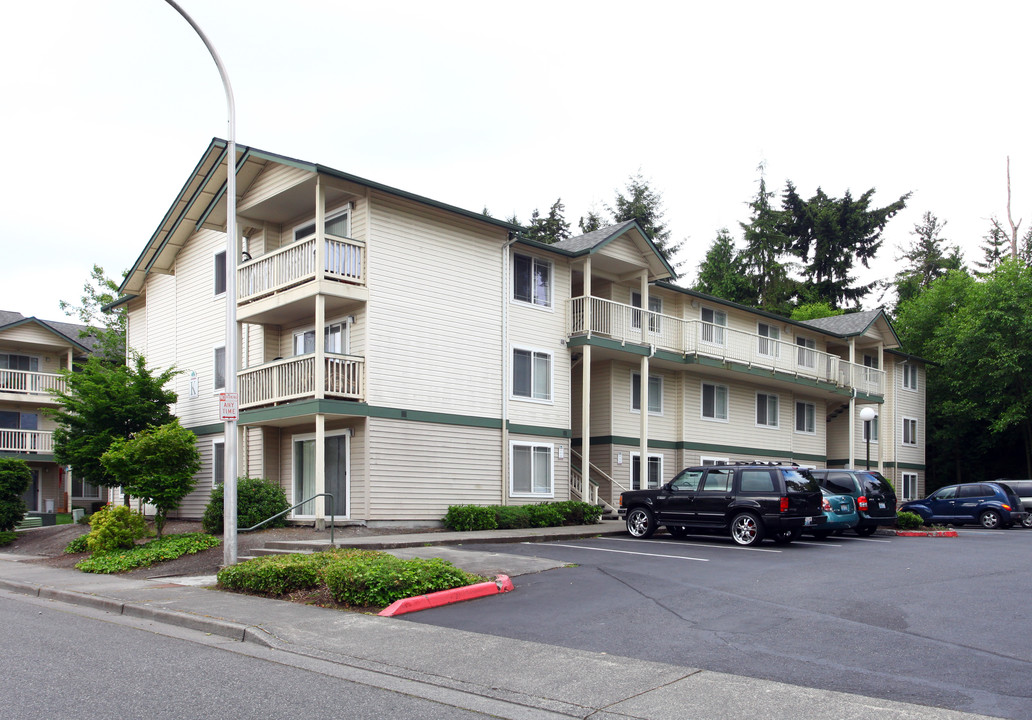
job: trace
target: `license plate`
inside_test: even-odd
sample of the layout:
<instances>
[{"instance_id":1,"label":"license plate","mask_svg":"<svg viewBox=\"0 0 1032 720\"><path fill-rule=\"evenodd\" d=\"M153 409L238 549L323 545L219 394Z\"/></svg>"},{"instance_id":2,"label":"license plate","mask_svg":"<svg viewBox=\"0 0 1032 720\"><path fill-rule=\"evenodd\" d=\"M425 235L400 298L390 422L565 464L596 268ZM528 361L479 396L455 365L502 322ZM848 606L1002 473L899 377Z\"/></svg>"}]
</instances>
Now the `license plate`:
<instances>
[{"instance_id":1,"label":"license plate","mask_svg":"<svg viewBox=\"0 0 1032 720\"><path fill-rule=\"evenodd\" d=\"M849 508L848 504L841 504L840 507L840 511L844 513L848 512Z\"/></svg>"},{"instance_id":2,"label":"license plate","mask_svg":"<svg viewBox=\"0 0 1032 720\"><path fill-rule=\"evenodd\" d=\"M880 502L879 504L879 508L881 509L885 509L886 508L886 504L884 502Z\"/></svg>"},{"instance_id":3,"label":"license plate","mask_svg":"<svg viewBox=\"0 0 1032 720\"><path fill-rule=\"evenodd\" d=\"M813 518L811 517L806 517L804 521L804 526L809 526L813 524Z\"/></svg>"}]
</instances>

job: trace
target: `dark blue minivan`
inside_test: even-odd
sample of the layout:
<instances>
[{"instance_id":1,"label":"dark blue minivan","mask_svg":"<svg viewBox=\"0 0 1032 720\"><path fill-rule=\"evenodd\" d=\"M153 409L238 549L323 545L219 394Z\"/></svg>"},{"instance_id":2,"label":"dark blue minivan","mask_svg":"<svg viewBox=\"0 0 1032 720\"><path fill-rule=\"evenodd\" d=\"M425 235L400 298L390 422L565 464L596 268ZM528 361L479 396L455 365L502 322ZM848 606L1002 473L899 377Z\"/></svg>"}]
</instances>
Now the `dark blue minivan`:
<instances>
[{"instance_id":1,"label":"dark blue minivan","mask_svg":"<svg viewBox=\"0 0 1032 720\"><path fill-rule=\"evenodd\" d=\"M921 516L925 523L947 523L958 525L977 522L986 528L1010 527L1023 520L1026 514L1021 501L1010 487L1003 483L994 482L956 484L940 488L924 499L906 502L898 510L915 513Z\"/></svg>"}]
</instances>

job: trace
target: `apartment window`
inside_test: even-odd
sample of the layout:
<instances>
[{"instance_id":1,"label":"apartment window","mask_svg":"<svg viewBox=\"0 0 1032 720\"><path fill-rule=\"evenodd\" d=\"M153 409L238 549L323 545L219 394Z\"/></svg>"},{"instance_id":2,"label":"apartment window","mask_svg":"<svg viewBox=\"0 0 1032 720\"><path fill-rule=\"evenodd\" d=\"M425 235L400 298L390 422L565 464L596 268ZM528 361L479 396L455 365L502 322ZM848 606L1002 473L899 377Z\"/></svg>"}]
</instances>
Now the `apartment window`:
<instances>
[{"instance_id":1,"label":"apartment window","mask_svg":"<svg viewBox=\"0 0 1032 720\"><path fill-rule=\"evenodd\" d=\"M342 211L337 211L327 215L324 224L324 234L331 236L342 238L348 238L350 235L349 223L350 217L350 211L346 209ZM309 238L316 234L316 224L314 220L302 226L299 226L294 229L294 238L295 242Z\"/></svg>"},{"instance_id":2,"label":"apartment window","mask_svg":"<svg viewBox=\"0 0 1032 720\"><path fill-rule=\"evenodd\" d=\"M552 307L552 264L545 260L527 255L515 254L513 270L514 274L514 300L544 307Z\"/></svg>"},{"instance_id":3,"label":"apartment window","mask_svg":"<svg viewBox=\"0 0 1032 720\"><path fill-rule=\"evenodd\" d=\"M347 323L330 323L324 330L324 351L328 353L347 354ZM293 347L295 356L314 353L315 349L314 342L315 330L296 331L293 335Z\"/></svg>"},{"instance_id":4,"label":"apartment window","mask_svg":"<svg viewBox=\"0 0 1032 720\"><path fill-rule=\"evenodd\" d=\"M725 345L725 329L727 325L727 315L725 311L705 307L701 308L702 332L702 340L705 342L720 345Z\"/></svg>"},{"instance_id":5,"label":"apartment window","mask_svg":"<svg viewBox=\"0 0 1032 720\"><path fill-rule=\"evenodd\" d=\"M662 482L662 456L649 454L647 460L647 487L644 489L654 489L658 488ZM631 453L631 490L643 489L641 486L641 462L640 453Z\"/></svg>"},{"instance_id":6,"label":"apartment window","mask_svg":"<svg viewBox=\"0 0 1032 720\"><path fill-rule=\"evenodd\" d=\"M778 428L778 396L773 394L758 393L756 397L756 423L758 426Z\"/></svg>"},{"instance_id":7,"label":"apartment window","mask_svg":"<svg viewBox=\"0 0 1032 720\"><path fill-rule=\"evenodd\" d=\"M863 366L876 369L878 368L878 359L876 355L864 354L863 357Z\"/></svg>"},{"instance_id":8,"label":"apartment window","mask_svg":"<svg viewBox=\"0 0 1032 720\"><path fill-rule=\"evenodd\" d=\"M221 438L212 440L212 486L217 487L222 485L224 481L225 471L225 457L224 438Z\"/></svg>"},{"instance_id":9,"label":"apartment window","mask_svg":"<svg viewBox=\"0 0 1032 720\"><path fill-rule=\"evenodd\" d=\"M795 429L796 433L811 434L816 434L816 407L815 403L796 401L795 424Z\"/></svg>"},{"instance_id":10,"label":"apartment window","mask_svg":"<svg viewBox=\"0 0 1032 720\"><path fill-rule=\"evenodd\" d=\"M71 495L73 498L96 499L100 499L100 488L91 484L86 482L81 478L75 477L74 472L71 481Z\"/></svg>"},{"instance_id":11,"label":"apartment window","mask_svg":"<svg viewBox=\"0 0 1032 720\"><path fill-rule=\"evenodd\" d=\"M661 377L650 375L648 382L648 412L651 414L662 414L663 407L662 406L663 382ZM632 373L631 406L633 411L640 412L641 378L640 373Z\"/></svg>"},{"instance_id":12,"label":"apartment window","mask_svg":"<svg viewBox=\"0 0 1032 720\"><path fill-rule=\"evenodd\" d=\"M213 270L214 280L214 295L218 296L226 292L227 280L227 273L226 252L222 251L214 254L214 266Z\"/></svg>"},{"instance_id":13,"label":"apartment window","mask_svg":"<svg viewBox=\"0 0 1032 720\"><path fill-rule=\"evenodd\" d=\"M702 456L700 459L700 465L704 466L708 466L720 464L729 462L729 458L725 457L710 457Z\"/></svg>"},{"instance_id":14,"label":"apartment window","mask_svg":"<svg viewBox=\"0 0 1032 720\"><path fill-rule=\"evenodd\" d=\"M902 444L906 445L917 446L917 419L904 417L902 420Z\"/></svg>"},{"instance_id":15,"label":"apartment window","mask_svg":"<svg viewBox=\"0 0 1032 720\"><path fill-rule=\"evenodd\" d=\"M702 383L702 418L707 419L724 421L728 421L728 390L727 386Z\"/></svg>"},{"instance_id":16,"label":"apartment window","mask_svg":"<svg viewBox=\"0 0 1032 720\"><path fill-rule=\"evenodd\" d=\"M0 354L0 370L4 369L37 372L39 371L39 361L38 357L13 354Z\"/></svg>"},{"instance_id":17,"label":"apartment window","mask_svg":"<svg viewBox=\"0 0 1032 720\"><path fill-rule=\"evenodd\" d=\"M552 361L551 354L544 352L521 349L513 349L513 363L512 394L516 397L547 401L551 401L551 369Z\"/></svg>"},{"instance_id":18,"label":"apartment window","mask_svg":"<svg viewBox=\"0 0 1032 720\"><path fill-rule=\"evenodd\" d=\"M648 323L650 332L655 333L660 332L660 318L659 316L662 312L662 298L650 296L648 300L648 308L650 312ZM632 329L641 329L641 311L632 311L631 320ZM631 305L635 308L642 308L642 296L640 292L632 291L631 296Z\"/></svg>"},{"instance_id":19,"label":"apartment window","mask_svg":"<svg viewBox=\"0 0 1032 720\"><path fill-rule=\"evenodd\" d=\"M215 391L223 390L225 388L226 366L226 350L224 346L214 348L213 357L213 366L214 388Z\"/></svg>"},{"instance_id":20,"label":"apartment window","mask_svg":"<svg viewBox=\"0 0 1032 720\"><path fill-rule=\"evenodd\" d=\"M917 499L918 495L917 491L918 477L917 473L912 473L902 472L902 499L907 500Z\"/></svg>"},{"instance_id":21,"label":"apartment window","mask_svg":"<svg viewBox=\"0 0 1032 720\"><path fill-rule=\"evenodd\" d=\"M512 442L510 446L510 494L514 496L553 496L553 446L549 444L535 444Z\"/></svg>"},{"instance_id":22,"label":"apartment window","mask_svg":"<svg viewBox=\"0 0 1032 720\"><path fill-rule=\"evenodd\" d=\"M918 368L916 365L909 363L905 363L900 366L902 370L902 385L903 389L915 391L918 390Z\"/></svg>"},{"instance_id":23,"label":"apartment window","mask_svg":"<svg viewBox=\"0 0 1032 720\"><path fill-rule=\"evenodd\" d=\"M766 323L760 322L757 327L758 343L757 351L759 355L770 357L777 357L780 337L780 329L773 325Z\"/></svg>"},{"instance_id":24,"label":"apartment window","mask_svg":"<svg viewBox=\"0 0 1032 720\"><path fill-rule=\"evenodd\" d=\"M875 416L872 420L863 422L863 441L877 443L879 436L879 417Z\"/></svg>"},{"instance_id":25,"label":"apartment window","mask_svg":"<svg viewBox=\"0 0 1032 720\"><path fill-rule=\"evenodd\" d=\"M812 338L800 337L796 336L797 352L797 365L806 368L816 368L816 341Z\"/></svg>"}]
</instances>

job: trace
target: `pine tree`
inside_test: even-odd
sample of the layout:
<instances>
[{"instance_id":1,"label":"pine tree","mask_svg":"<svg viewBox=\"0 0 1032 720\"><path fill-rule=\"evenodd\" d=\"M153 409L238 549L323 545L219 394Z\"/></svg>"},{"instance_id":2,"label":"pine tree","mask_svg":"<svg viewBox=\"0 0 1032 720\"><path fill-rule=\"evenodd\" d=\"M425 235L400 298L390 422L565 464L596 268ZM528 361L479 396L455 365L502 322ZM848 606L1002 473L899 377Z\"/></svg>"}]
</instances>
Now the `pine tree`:
<instances>
[{"instance_id":1,"label":"pine tree","mask_svg":"<svg viewBox=\"0 0 1032 720\"><path fill-rule=\"evenodd\" d=\"M615 224L635 219L669 265L675 267L674 256L684 245L685 241L671 244L669 228L662 222L665 212L662 207L662 196L649 186L648 182L639 172L629 178L625 193L618 192L613 207L607 208L613 217Z\"/></svg>"},{"instance_id":2,"label":"pine tree","mask_svg":"<svg viewBox=\"0 0 1032 720\"><path fill-rule=\"evenodd\" d=\"M552 244L569 238L571 234L570 226L563 215L565 209L560 198L552 205L547 216L542 218L536 208L533 212L530 221L524 233L524 237L544 243Z\"/></svg>"},{"instance_id":3,"label":"pine tree","mask_svg":"<svg viewBox=\"0 0 1032 720\"><path fill-rule=\"evenodd\" d=\"M750 305L755 304L757 297L757 289L743 271L743 262L735 247L735 242L727 228L720 228L705 257L698 267L698 276L692 289L730 301Z\"/></svg>"},{"instance_id":4,"label":"pine tree","mask_svg":"<svg viewBox=\"0 0 1032 720\"><path fill-rule=\"evenodd\" d=\"M974 271L975 276L983 277L991 273L1006 258L1010 255L1010 237L996 217L990 219L991 225L990 229L983 237L983 241L980 247L983 252L983 261L976 260L973 264L979 269Z\"/></svg>"},{"instance_id":5,"label":"pine tree","mask_svg":"<svg viewBox=\"0 0 1032 720\"><path fill-rule=\"evenodd\" d=\"M925 212L920 223L916 224L911 232L915 239L895 260L906 263L895 277L895 285L897 296L897 305L910 299L927 289L937 278L941 277L951 270L960 269L963 264L959 246L946 246L948 241L940 236L947 222L941 221L931 212Z\"/></svg>"},{"instance_id":6,"label":"pine tree","mask_svg":"<svg viewBox=\"0 0 1032 720\"><path fill-rule=\"evenodd\" d=\"M602 216L593 206L588 212L586 216L582 216L579 220L578 224L582 234L586 234L602 228L607 223Z\"/></svg>"},{"instance_id":7,"label":"pine tree","mask_svg":"<svg viewBox=\"0 0 1032 720\"><path fill-rule=\"evenodd\" d=\"M785 257L791 246L791 239L781 230L781 213L770 205L770 200L775 192L767 190L762 165L757 196L748 204L752 214L748 223L740 223L746 246L740 255L742 267L755 291L755 301L759 307L772 312L786 312L789 308L791 298L794 292L794 283L790 277Z\"/></svg>"}]
</instances>

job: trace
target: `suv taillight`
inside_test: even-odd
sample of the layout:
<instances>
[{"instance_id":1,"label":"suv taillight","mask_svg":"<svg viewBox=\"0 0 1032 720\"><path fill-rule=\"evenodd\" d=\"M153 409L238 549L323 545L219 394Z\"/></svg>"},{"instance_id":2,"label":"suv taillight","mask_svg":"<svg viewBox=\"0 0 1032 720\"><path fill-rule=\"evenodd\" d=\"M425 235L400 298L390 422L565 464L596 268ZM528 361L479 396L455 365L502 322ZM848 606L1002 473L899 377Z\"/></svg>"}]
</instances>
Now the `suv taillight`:
<instances>
[{"instance_id":1,"label":"suv taillight","mask_svg":"<svg viewBox=\"0 0 1032 720\"><path fill-rule=\"evenodd\" d=\"M779 511L783 513L788 511L789 507L789 500L787 496L782 496L780 499Z\"/></svg>"},{"instance_id":2,"label":"suv taillight","mask_svg":"<svg viewBox=\"0 0 1032 720\"><path fill-rule=\"evenodd\" d=\"M866 496L862 496L858 497L857 500L858 509L865 512L868 508L868 501Z\"/></svg>"}]
</instances>

